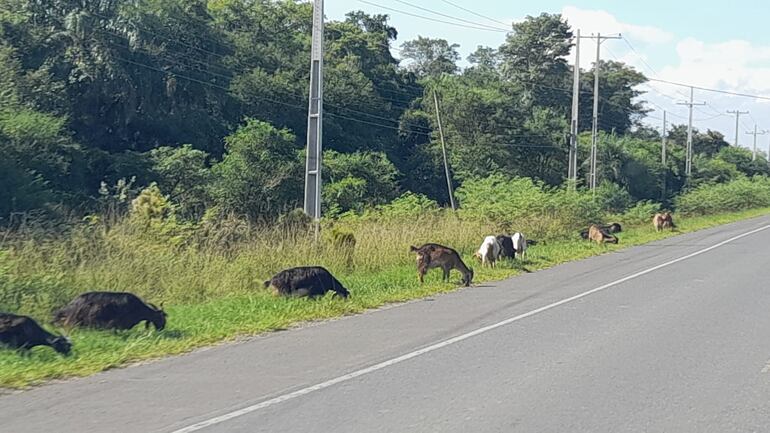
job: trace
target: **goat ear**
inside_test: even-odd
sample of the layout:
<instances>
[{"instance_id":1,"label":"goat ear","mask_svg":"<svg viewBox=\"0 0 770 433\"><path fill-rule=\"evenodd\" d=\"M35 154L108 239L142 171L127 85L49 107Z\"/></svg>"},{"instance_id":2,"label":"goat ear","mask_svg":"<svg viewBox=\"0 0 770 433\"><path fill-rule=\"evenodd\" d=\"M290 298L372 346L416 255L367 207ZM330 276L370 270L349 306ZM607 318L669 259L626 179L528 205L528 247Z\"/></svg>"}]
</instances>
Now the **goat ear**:
<instances>
[{"instance_id":1,"label":"goat ear","mask_svg":"<svg viewBox=\"0 0 770 433\"><path fill-rule=\"evenodd\" d=\"M161 302L160 305L160 309L163 310L164 308L164 306L165 302Z\"/></svg>"}]
</instances>

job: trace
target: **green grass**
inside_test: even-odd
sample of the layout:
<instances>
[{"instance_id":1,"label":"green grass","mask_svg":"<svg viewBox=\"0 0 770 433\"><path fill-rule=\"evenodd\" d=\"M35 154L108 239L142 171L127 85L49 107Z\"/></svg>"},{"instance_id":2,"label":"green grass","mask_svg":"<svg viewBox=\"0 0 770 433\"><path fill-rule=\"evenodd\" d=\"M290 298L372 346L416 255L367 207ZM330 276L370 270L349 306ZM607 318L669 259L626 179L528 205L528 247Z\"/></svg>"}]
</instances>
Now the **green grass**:
<instances>
[{"instance_id":1,"label":"green grass","mask_svg":"<svg viewBox=\"0 0 770 433\"><path fill-rule=\"evenodd\" d=\"M273 330L282 329L308 321L325 319L358 313L390 303L406 301L458 289L459 275L453 271L451 284L440 283L440 271L432 270L423 286L417 283L414 259L406 247L412 240L429 236L419 224L395 233L386 224L356 230L360 245L370 248L376 245L392 257L378 259L372 255L356 256L355 271L344 269L341 259L312 250L312 246L293 244L304 255L332 268L354 295L345 301L329 297L316 301L274 298L259 283L269 275L267 271L294 264L287 261L296 251L274 252L290 246L272 245L273 253L260 253L267 245L252 245L234 255L186 255L183 250L170 250L142 243L123 245L119 253L114 251L117 235L106 235L105 242L89 244L75 252L72 244L86 241L82 239L69 242L65 248L47 241L21 244L6 251L6 264L0 263L0 288L22 286L18 291L3 294L19 303L19 312L46 318L52 307L81 287L113 289L126 289L136 284L145 297L157 292L168 300L169 324L165 331L157 332L139 327L126 332L72 331L73 355L65 358L46 348L35 348L28 357L11 350L0 350L0 387L23 388L54 379L82 376L144 360L182 353L201 347ZM526 270L535 271L563 263L683 233L770 213L770 207L715 216L677 219L678 231L655 233L650 224L629 228L620 235L621 245L600 246L581 240L547 240L530 248L528 262L504 262L495 269L482 268L476 263L474 283L504 279ZM468 262L475 245L490 228L483 225L464 225L449 221L443 229L440 221L434 221L435 240L459 247ZM39 310L32 306L41 303L47 305ZM34 286L31 294L21 293Z\"/></svg>"}]
</instances>

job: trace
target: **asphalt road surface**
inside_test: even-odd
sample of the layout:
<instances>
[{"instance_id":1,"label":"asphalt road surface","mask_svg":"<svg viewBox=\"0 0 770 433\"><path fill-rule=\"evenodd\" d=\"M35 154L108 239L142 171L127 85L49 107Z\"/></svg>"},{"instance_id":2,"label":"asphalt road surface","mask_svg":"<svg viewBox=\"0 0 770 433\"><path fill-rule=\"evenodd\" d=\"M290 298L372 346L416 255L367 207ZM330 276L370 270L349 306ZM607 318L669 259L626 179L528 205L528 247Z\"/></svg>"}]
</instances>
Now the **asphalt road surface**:
<instances>
[{"instance_id":1,"label":"asphalt road surface","mask_svg":"<svg viewBox=\"0 0 770 433\"><path fill-rule=\"evenodd\" d=\"M770 217L763 217L666 240L432 298L185 355L0 397L0 431L9 433L166 432L352 432L612 432L770 432L770 287L766 284L770 259Z\"/></svg>"}]
</instances>

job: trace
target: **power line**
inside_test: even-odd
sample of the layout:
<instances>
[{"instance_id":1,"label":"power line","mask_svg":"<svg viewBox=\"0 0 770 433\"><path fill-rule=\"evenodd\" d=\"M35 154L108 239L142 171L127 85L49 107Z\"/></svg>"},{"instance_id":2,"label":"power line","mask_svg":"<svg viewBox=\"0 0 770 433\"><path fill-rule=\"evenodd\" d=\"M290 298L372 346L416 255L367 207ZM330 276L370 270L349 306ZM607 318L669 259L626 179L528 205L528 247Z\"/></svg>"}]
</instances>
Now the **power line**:
<instances>
[{"instance_id":1,"label":"power line","mask_svg":"<svg viewBox=\"0 0 770 433\"><path fill-rule=\"evenodd\" d=\"M412 128L419 128L425 130L429 130L429 128L419 125L404 123L400 120L373 114L347 107L338 106L338 105L325 102L325 106L331 107L365 116L387 121L408 126ZM228 80L235 78L231 75L222 74L208 70L202 70L199 71L210 75ZM161 60L164 60L177 66L184 66L179 62L170 58L158 56ZM302 99L302 97L292 93L276 88L275 91L292 97ZM131 49L128 47L107 42L113 45L126 49ZM196 60L194 57L188 59ZM159 70L167 73L168 71ZM381 98L386 100L386 98Z\"/></svg>"},{"instance_id":2,"label":"power line","mask_svg":"<svg viewBox=\"0 0 770 433\"><path fill-rule=\"evenodd\" d=\"M683 87L691 87L695 89L711 92L725 94L734 96L751 98L761 100L765 100L770 101L770 96L766 96L756 95L745 93L722 90L692 85L660 79L649 78L650 81L655 81L678 86Z\"/></svg>"},{"instance_id":3,"label":"power line","mask_svg":"<svg viewBox=\"0 0 770 433\"><path fill-rule=\"evenodd\" d=\"M388 10L406 15L415 17L430 21L462 27L472 29L478 30L493 31L506 33L509 31L495 28L487 27L480 27L462 24L433 18L389 7L380 5L366 0L357 0L362 3Z\"/></svg>"},{"instance_id":4,"label":"power line","mask_svg":"<svg viewBox=\"0 0 770 433\"><path fill-rule=\"evenodd\" d=\"M447 18L453 19L458 21L470 24L476 26L485 27L494 30L501 30L509 33L509 30L472 21L463 19L439 12L420 6L414 4L403 0L392 0L399 3L424 11L440 16Z\"/></svg>"},{"instance_id":5,"label":"power line","mask_svg":"<svg viewBox=\"0 0 770 433\"><path fill-rule=\"evenodd\" d=\"M401 126L387 125L373 121L369 121L339 113L326 112L328 115L334 117L392 130L401 131L403 126L411 129L410 133L426 136L431 136L431 128L420 125L406 123L399 119L385 117L345 107L339 106L335 104L325 103L326 106L376 119L392 122ZM231 91L227 87L221 86L172 71L162 69L124 58L116 57L118 60L157 71L173 75L184 79L213 87L227 92ZM543 135L519 135L501 134L497 133L492 135L499 137L510 138L546 138L549 136ZM295 108L303 108L298 105L283 103L275 99L261 96L255 98L270 102L277 103ZM200 70L200 72L226 79L232 79L232 76L221 74L206 70ZM302 97L293 93L275 88L277 92L296 99L302 99ZM180 63L170 58L159 57L164 60L177 66L184 66ZM116 46L125 49L130 47L114 44ZM512 126L504 128L519 129L517 126Z\"/></svg>"},{"instance_id":6,"label":"power line","mask_svg":"<svg viewBox=\"0 0 770 433\"><path fill-rule=\"evenodd\" d=\"M496 23L501 24L505 26L510 26L510 23L506 23L486 16L473 11L469 9L465 8L450 1L446 0L441 0L441 1L457 8L464 11L472 14L481 18L483 18Z\"/></svg>"}]
</instances>

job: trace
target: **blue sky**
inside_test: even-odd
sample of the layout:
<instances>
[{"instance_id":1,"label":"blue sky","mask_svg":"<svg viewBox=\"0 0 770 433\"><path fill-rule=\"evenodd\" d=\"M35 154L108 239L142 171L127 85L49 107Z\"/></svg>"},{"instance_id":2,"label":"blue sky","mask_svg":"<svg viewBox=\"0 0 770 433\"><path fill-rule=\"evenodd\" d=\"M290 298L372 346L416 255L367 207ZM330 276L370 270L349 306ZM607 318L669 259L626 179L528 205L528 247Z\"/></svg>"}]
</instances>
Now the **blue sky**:
<instances>
[{"instance_id":1,"label":"blue sky","mask_svg":"<svg viewBox=\"0 0 770 433\"><path fill-rule=\"evenodd\" d=\"M450 0L456 4L503 22L508 22L544 12L563 14L574 28L580 28L583 33L622 33L635 49L631 50L624 41L607 41L602 46L602 58L624 61L651 77L718 89L770 96L770 34L767 30L770 16L770 2L750 1L715 2L693 1L564 1L545 0L535 1L505 0ZM392 25L399 31L398 45L419 35L445 39L459 45L463 58L478 45L498 46L505 40L505 33L464 28L420 19L355 0L326 0L327 19L342 19L347 11L354 10L388 14ZM751 114L741 118L740 145L751 144L751 137L744 133L758 123L760 129L770 129L770 103L747 98L739 98L696 90L696 100L709 102L694 113L695 126L701 129L716 129L725 134L732 143L735 131L734 118L723 113L728 109L750 110ZM687 111L675 101L687 94L688 90L655 82L639 88L647 92L644 98L654 110L647 121L652 125L659 125L663 108L669 112L669 119L679 123L685 122ZM503 26L456 8L440 0L403 0L409 3L458 18L496 27ZM378 5L427 16L432 15L394 0L366 0ZM584 49L581 67L590 67L589 49ZM770 144L770 134L760 138L760 149L767 149ZM433 16L441 20L450 20L444 17Z\"/></svg>"}]
</instances>

